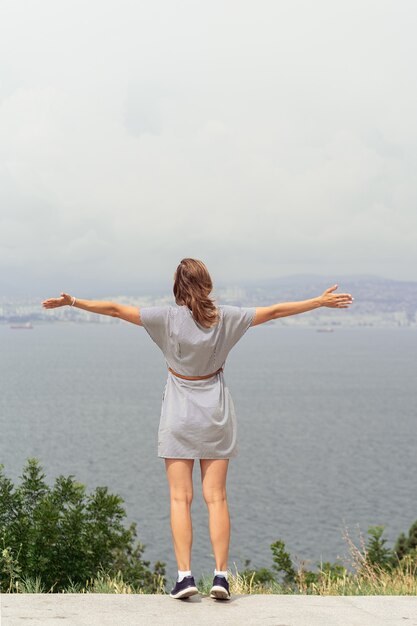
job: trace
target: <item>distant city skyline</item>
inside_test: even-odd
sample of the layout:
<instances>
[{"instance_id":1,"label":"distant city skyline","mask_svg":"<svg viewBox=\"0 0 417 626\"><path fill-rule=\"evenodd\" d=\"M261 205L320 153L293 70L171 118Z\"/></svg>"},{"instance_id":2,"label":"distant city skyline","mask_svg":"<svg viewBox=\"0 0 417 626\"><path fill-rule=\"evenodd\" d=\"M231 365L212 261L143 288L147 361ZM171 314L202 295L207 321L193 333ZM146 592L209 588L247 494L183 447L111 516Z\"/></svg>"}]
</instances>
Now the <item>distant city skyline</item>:
<instances>
[{"instance_id":1,"label":"distant city skyline","mask_svg":"<svg viewBox=\"0 0 417 626\"><path fill-rule=\"evenodd\" d=\"M415 76L417 4L411 0L379 2L326 0L287 2L242 0L199 2L90 0L45 0L38 4L16 0L0 6L0 53L3 67L0 88L0 294L42 294L45 298L66 290L93 298L105 293L137 293L156 288L169 291L174 270L184 256L204 260L216 285L235 284L309 272L333 277L336 282L351 274L375 274L388 279L417 280L417 223L415 174L417 87Z\"/></svg>"},{"instance_id":2,"label":"distant city skyline","mask_svg":"<svg viewBox=\"0 0 417 626\"><path fill-rule=\"evenodd\" d=\"M417 282L386 280L382 277L366 276L346 276L344 280L338 283L338 293L348 292L352 294L355 300L349 308L342 311L322 307L302 315L276 320L278 324L315 326L319 325L366 326L417 326ZM289 276L280 280L236 286L231 285L214 289L211 294L217 304L231 304L239 306L262 306L279 302L297 301L319 296L328 287L334 284L328 277L310 274L302 276ZM0 324L24 323L28 322L41 323L55 322L112 324L120 321L110 317L87 312L82 309L65 306L46 311L41 305L42 297L6 297L0 295ZM153 294L148 292L129 294L119 292L103 294L103 299L138 307L175 305L175 299L172 291L160 291ZM76 297L85 298L84 294L76 293Z\"/></svg>"}]
</instances>

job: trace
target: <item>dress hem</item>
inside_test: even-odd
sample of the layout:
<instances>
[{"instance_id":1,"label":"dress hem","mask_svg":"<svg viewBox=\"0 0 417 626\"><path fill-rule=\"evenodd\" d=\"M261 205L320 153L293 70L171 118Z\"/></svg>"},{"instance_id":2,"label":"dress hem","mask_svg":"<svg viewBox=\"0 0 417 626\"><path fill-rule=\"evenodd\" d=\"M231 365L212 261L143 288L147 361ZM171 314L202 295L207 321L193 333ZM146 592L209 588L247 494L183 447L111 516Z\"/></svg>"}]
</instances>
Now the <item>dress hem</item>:
<instances>
[{"instance_id":1,"label":"dress hem","mask_svg":"<svg viewBox=\"0 0 417 626\"><path fill-rule=\"evenodd\" d=\"M238 455L232 455L228 457L211 457L213 456L207 457L201 456L193 457L189 456L185 457L184 456L178 457L176 457L168 455L164 456L165 455L158 455L158 458L171 458L176 459L197 460L201 460L199 459L208 460L228 460L231 458L236 458L234 457Z\"/></svg>"}]
</instances>

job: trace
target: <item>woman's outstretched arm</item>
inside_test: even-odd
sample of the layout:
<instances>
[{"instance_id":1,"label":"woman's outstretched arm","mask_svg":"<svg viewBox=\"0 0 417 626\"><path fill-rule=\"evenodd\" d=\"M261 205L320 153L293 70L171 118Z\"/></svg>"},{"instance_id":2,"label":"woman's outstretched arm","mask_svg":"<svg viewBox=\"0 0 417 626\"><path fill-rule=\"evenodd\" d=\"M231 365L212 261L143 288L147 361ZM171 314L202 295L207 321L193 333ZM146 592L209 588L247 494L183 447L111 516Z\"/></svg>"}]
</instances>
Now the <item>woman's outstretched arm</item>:
<instances>
[{"instance_id":1,"label":"woman's outstretched arm","mask_svg":"<svg viewBox=\"0 0 417 626\"><path fill-rule=\"evenodd\" d=\"M43 301L42 306L47 309L59 307L67 305L82 309L94 313L116 317L136 324L141 326L140 313L139 308L134 306L124 305L111 301L89 300L76 298L66 293L62 292L60 298L51 298Z\"/></svg>"},{"instance_id":2,"label":"woman's outstretched arm","mask_svg":"<svg viewBox=\"0 0 417 626\"><path fill-rule=\"evenodd\" d=\"M260 324L282 317L303 313L320 307L343 308L347 308L353 302L353 297L349 293L337 294L332 293L338 286L337 284L323 291L323 294L317 297L301 301L291 302L285 302L272 305L265 307L257 307L255 317L253 321L252 326Z\"/></svg>"}]
</instances>

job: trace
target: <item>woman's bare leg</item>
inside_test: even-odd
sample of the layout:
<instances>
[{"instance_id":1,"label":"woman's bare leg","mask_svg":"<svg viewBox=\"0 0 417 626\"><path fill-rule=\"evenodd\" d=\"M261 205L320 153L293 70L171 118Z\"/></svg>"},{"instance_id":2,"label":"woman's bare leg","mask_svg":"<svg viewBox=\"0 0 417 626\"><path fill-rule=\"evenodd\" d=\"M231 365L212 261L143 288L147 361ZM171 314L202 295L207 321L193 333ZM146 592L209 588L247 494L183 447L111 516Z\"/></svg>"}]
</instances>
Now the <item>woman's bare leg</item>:
<instances>
[{"instance_id":1,"label":"woman's bare leg","mask_svg":"<svg viewBox=\"0 0 417 626\"><path fill-rule=\"evenodd\" d=\"M210 537L213 549L215 560L217 570L227 571L230 536L230 519L227 500L226 487L226 481L229 459L200 459L201 475L203 496L207 505L209 513L209 525Z\"/></svg>"},{"instance_id":2,"label":"woman's bare leg","mask_svg":"<svg viewBox=\"0 0 417 626\"><path fill-rule=\"evenodd\" d=\"M166 472L170 490L170 513L172 534L174 549L178 566L178 570L191 570L192 527L191 512L191 505L193 497L193 491L192 472L194 464L194 459L173 459L165 458Z\"/></svg>"}]
</instances>

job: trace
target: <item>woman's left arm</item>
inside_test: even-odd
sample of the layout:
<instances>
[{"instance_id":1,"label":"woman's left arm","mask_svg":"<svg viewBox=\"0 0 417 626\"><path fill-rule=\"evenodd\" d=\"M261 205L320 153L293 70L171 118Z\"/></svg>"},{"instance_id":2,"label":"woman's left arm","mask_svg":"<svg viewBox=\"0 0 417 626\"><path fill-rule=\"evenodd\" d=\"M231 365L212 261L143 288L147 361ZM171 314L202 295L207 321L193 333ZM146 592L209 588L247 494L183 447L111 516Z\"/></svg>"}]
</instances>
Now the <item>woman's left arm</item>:
<instances>
[{"instance_id":1,"label":"woman's left arm","mask_svg":"<svg viewBox=\"0 0 417 626\"><path fill-rule=\"evenodd\" d=\"M106 301L82 299L76 298L66 293L62 292L61 297L48 299L42 302L42 306L47 309L59 307L67 305L82 309L93 313L112 316L140 325L141 324L139 308L134 306L122 305L112 301Z\"/></svg>"}]
</instances>

